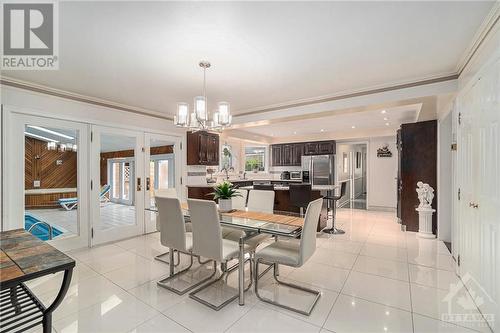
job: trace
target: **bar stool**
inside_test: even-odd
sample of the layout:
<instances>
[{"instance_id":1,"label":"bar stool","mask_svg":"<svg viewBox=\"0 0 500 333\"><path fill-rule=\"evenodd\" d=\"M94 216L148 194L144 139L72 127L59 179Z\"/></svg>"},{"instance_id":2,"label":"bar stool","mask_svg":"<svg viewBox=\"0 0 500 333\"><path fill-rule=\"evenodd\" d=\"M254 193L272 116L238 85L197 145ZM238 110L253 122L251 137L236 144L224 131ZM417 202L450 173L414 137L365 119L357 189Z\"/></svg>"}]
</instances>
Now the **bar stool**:
<instances>
[{"instance_id":1,"label":"bar stool","mask_svg":"<svg viewBox=\"0 0 500 333\"><path fill-rule=\"evenodd\" d=\"M311 201L312 193L312 189L311 184L290 184L289 187L290 205L296 207L300 208L300 216L303 217L304 215L304 208L307 208Z\"/></svg>"},{"instance_id":2,"label":"bar stool","mask_svg":"<svg viewBox=\"0 0 500 333\"><path fill-rule=\"evenodd\" d=\"M342 182L341 184L341 188L340 195L334 196L327 196L322 199L327 200L328 200L332 202L332 227L327 229L323 229L324 234L325 233L332 234L343 234L346 232L342 230L335 227L336 204L336 202L342 198L346 193L346 186L347 182Z\"/></svg>"}]
</instances>

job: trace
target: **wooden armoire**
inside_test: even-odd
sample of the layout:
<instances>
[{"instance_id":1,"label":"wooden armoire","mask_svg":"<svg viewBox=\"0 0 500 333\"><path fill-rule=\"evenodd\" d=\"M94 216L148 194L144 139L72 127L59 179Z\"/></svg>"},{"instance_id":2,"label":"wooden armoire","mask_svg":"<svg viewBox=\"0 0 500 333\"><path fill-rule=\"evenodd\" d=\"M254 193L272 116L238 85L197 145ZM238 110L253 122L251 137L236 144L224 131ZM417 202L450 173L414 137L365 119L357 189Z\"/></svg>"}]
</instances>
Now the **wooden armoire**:
<instances>
[{"instance_id":1,"label":"wooden armoire","mask_svg":"<svg viewBox=\"0 0 500 333\"><path fill-rule=\"evenodd\" d=\"M418 180L429 184L434 190L435 195L432 206L437 211L437 120L421 122L404 124L403 123L397 134L398 160L399 161L398 170L397 205L397 215L402 225L406 226L406 230L418 232L418 214L415 209L419 204L416 191ZM433 233L436 234L437 222L437 214L433 214Z\"/></svg>"}]
</instances>

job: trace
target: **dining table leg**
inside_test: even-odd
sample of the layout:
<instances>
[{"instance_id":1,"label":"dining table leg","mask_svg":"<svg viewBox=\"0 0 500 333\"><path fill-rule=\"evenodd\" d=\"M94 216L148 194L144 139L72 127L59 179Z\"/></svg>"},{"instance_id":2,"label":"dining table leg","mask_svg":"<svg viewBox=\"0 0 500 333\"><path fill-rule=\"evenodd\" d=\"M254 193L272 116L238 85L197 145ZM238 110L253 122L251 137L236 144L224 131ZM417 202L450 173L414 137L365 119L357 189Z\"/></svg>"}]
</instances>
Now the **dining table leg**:
<instances>
[{"instance_id":1,"label":"dining table leg","mask_svg":"<svg viewBox=\"0 0 500 333\"><path fill-rule=\"evenodd\" d=\"M244 248L244 237L240 237L239 242L239 265L238 269L239 287L239 305L242 306L244 305L244 288L245 290L244 281L244 264L245 260L244 255L245 257Z\"/></svg>"}]
</instances>

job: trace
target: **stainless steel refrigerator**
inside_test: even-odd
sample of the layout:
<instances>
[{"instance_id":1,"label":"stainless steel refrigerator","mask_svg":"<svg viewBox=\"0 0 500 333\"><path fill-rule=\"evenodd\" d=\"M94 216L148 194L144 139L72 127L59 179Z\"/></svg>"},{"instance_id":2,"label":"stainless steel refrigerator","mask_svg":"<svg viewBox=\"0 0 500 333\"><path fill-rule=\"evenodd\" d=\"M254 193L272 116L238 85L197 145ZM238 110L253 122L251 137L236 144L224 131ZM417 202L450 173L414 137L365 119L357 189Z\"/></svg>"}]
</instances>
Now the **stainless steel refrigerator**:
<instances>
[{"instance_id":1,"label":"stainless steel refrigerator","mask_svg":"<svg viewBox=\"0 0 500 333\"><path fill-rule=\"evenodd\" d=\"M314 186L315 185L335 185L335 155L316 155L314 156L302 156L301 163L303 174L309 174L309 183ZM307 180L303 180L307 182Z\"/></svg>"}]
</instances>

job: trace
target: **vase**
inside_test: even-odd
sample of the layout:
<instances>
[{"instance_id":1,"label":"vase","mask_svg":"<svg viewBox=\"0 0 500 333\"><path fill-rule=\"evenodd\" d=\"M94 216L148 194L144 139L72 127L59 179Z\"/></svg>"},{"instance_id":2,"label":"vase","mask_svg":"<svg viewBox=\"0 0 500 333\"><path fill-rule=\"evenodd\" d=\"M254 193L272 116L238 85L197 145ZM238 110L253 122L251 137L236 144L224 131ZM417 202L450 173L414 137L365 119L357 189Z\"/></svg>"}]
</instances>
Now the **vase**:
<instances>
[{"instance_id":1,"label":"vase","mask_svg":"<svg viewBox=\"0 0 500 333\"><path fill-rule=\"evenodd\" d=\"M219 210L222 212L228 212L232 210L232 200L230 199L219 199Z\"/></svg>"}]
</instances>

